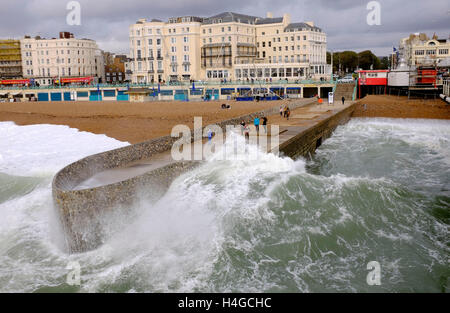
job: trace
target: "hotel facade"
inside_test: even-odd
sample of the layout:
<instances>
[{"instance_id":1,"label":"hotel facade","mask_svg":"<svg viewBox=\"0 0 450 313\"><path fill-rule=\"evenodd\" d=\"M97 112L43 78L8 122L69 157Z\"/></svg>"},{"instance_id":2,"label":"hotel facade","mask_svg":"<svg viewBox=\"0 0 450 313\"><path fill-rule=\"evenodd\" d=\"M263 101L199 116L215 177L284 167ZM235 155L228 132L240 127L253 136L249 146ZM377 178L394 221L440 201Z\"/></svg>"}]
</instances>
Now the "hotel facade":
<instances>
[{"instance_id":1,"label":"hotel facade","mask_svg":"<svg viewBox=\"0 0 450 313\"><path fill-rule=\"evenodd\" d=\"M450 38L444 39L440 39L435 35L430 39L425 33L415 33L417 34L412 34L408 37L400 40L399 49L401 54L405 59L409 66L414 66L429 65L433 66L437 65L443 61L450 58Z\"/></svg>"},{"instance_id":2,"label":"hotel facade","mask_svg":"<svg viewBox=\"0 0 450 313\"><path fill-rule=\"evenodd\" d=\"M9 79L20 78L22 75L22 64L21 59L20 40L0 40L0 79Z\"/></svg>"},{"instance_id":3,"label":"hotel facade","mask_svg":"<svg viewBox=\"0 0 450 313\"><path fill-rule=\"evenodd\" d=\"M104 81L105 79L105 73L103 52L99 49L95 41L88 39L78 39L74 38L73 34L62 32L58 38L47 39L38 37L32 38L28 36L20 40L22 59L23 78L33 79L41 85L49 85L53 84L53 79L65 78L88 77L95 77Z\"/></svg>"},{"instance_id":4,"label":"hotel facade","mask_svg":"<svg viewBox=\"0 0 450 313\"><path fill-rule=\"evenodd\" d=\"M165 22L158 20L149 21L142 19L130 26L130 62L128 70L133 83L147 83L167 81L216 80L240 81L259 80L274 81L272 80L327 79L331 76L331 67L326 63L327 35L312 22L292 23L290 15L286 14L282 17L274 17L269 12L265 18L227 12L208 18L189 16L172 18Z\"/></svg>"}]
</instances>

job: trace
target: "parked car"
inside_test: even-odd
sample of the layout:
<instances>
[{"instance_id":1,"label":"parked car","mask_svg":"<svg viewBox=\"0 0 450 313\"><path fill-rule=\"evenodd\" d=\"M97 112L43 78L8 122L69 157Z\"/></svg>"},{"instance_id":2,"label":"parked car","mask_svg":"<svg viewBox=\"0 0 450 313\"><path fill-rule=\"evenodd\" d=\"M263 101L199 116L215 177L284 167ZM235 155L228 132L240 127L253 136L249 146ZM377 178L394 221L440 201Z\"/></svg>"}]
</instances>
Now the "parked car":
<instances>
[{"instance_id":1,"label":"parked car","mask_svg":"<svg viewBox=\"0 0 450 313\"><path fill-rule=\"evenodd\" d=\"M346 76L338 80L339 83L352 83L354 80L352 76L353 75L346 75Z\"/></svg>"}]
</instances>

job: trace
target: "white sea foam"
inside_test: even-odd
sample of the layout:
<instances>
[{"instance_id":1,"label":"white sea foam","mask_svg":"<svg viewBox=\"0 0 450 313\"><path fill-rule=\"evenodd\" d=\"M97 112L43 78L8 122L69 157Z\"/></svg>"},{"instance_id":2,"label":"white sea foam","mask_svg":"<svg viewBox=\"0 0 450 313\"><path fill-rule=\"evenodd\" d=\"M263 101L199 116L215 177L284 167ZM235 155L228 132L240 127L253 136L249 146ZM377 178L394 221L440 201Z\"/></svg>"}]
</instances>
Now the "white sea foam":
<instances>
[{"instance_id":1,"label":"white sea foam","mask_svg":"<svg viewBox=\"0 0 450 313\"><path fill-rule=\"evenodd\" d=\"M60 278L67 273L66 265L74 257L65 254L60 248L63 236L54 210L51 194L51 180L53 175L64 166L89 155L125 146L129 144L104 136L81 131L66 126L46 125L19 126L11 122L0 122L0 172L8 175L19 176L39 177L35 187L27 193L20 197L12 198L0 204L0 210L2 217L0 221L0 292L9 292L32 291L41 286L49 286L61 283ZM0 192L2 183L9 184L8 177L4 176L0 184Z\"/></svg>"},{"instance_id":2,"label":"white sea foam","mask_svg":"<svg viewBox=\"0 0 450 313\"><path fill-rule=\"evenodd\" d=\"M55 125L40 125L18 126L12 122L0 122L0 172L13 175L22 176L36 176L53 174L63 167L86 156L97 153L129 145L129 143L119 141L104 135L98 135L87 132L81 132L78 130L67 126Z\"/></svg>"}]
</instances>

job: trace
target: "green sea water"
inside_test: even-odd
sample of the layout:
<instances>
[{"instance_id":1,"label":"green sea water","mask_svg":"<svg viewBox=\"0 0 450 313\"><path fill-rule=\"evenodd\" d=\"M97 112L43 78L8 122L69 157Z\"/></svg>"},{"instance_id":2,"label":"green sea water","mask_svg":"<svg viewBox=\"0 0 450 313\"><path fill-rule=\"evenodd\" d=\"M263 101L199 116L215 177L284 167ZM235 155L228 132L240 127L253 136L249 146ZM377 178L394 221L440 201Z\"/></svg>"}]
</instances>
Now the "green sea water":
<instances>
[{"instance_id":1,"label":"green sea water","mask_svg":"<svg viewBox=\"0 0 450 313\"><path fill-rule=\"evenodd\" d=\"M145 191L138 197L134 208L138 216L118 231L98 250L69 256L63 248L64 240L51 198L51 182L53 173L31 177L0 173L0 292L450 292L450 122L434 120L353 119L346 125L339 127L310 160L296 160L265 154L257 160L216 161L211 159L199 168L178 178L163 198L155 203L145 199ZM380 263L381 286L370 286L367 282L367 264L372 261ZM69 262L79 262L81 270L81 283L78 287L67 284Z\"/></svg>"}]
</instances>

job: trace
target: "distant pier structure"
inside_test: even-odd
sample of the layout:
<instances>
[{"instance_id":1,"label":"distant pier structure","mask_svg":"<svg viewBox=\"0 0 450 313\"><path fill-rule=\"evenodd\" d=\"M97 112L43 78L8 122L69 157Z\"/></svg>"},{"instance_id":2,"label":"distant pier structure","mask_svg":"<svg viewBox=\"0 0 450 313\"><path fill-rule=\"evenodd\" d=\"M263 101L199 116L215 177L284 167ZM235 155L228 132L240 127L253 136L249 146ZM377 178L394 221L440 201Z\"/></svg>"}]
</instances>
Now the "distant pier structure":
<instances>
[{"instance_id":1,"label":"distant pier structure","mask_svg":"<svg viewBox=\"0 0 450 313\"><path fill-rule=\"evenodd\" d=\"M362 98L369 94L376 94L403 95L410 97L418 97L423 98L432 97L436 98L443 90L443 84L444 80L440 77L440 71L436 66L422 65L415 67L408 66L402 59L396 69L390 70L362 70L358 71L358 98Z\"/></svg>"}]
</instances>

